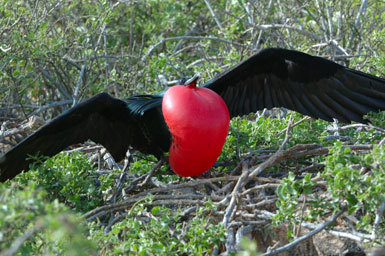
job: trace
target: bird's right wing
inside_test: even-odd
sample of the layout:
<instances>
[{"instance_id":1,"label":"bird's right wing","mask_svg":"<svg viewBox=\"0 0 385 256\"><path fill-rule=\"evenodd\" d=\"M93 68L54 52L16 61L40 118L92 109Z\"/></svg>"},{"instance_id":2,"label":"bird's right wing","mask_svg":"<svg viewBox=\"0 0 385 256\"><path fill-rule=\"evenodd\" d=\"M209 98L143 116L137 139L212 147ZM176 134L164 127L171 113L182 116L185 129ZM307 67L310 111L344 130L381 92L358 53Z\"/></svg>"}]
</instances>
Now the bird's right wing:
<instances>
[{"instance_id":1,"label":"bird's right wing","mask_svg":"<svg viewBox=\"0 0 385 256\"><path fill-rule=\"evenodd\" d=\"M208 82L204 86L218 93L227 104L231 117L246 114L267 108L278 107L284 107L312 117L331 121L335 118L342 122L347 123L351 121L364 122L363 116L367 113L385 110L385 80L365 73L344 67L326 59L291 50L269 48L259 52Z\"/></svg>"},{"instance_id":2,"label":"bird's right wing","mask_svg":"<svg viewBox=\"0 0 385 256\"><path fill-rule=\"evenodd\" d=\"M0 182L12 178L18 174L23 170L27 170L28 166L31 161L25 160L31 155L35 155L38 153L45 156L53 156L73 144L80 143L90 139L97 143L102 144L109 151L116 161L123 159L129 146L138 144L145 143L137 117L129 109L126 102L114 98L104 93L95 96L81 103L62 114L51 121L26 138L9 151L0 157Z\"/></svg>"}]
</instances>

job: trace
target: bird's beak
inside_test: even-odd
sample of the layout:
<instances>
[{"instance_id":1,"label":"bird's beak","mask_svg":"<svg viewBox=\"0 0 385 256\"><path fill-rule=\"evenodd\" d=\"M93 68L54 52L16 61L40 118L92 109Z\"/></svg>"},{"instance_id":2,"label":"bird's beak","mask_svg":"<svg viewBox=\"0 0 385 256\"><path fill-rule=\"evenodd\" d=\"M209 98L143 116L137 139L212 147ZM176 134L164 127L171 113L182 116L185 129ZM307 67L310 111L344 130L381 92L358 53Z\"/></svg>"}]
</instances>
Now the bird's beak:
<instances>
[{"instance_id":1,"label":"bird's beak","mask_svg":"<svg viewBox=\"0 0 385 256\"><path fill-rule=\"evenodd\" d=\"M196 82L200 77L200 72L197 72L193 77L187 80L184 84L185 86L188 85L189 85L193 83L195 84Z\"/></svg>"}]
</instances>

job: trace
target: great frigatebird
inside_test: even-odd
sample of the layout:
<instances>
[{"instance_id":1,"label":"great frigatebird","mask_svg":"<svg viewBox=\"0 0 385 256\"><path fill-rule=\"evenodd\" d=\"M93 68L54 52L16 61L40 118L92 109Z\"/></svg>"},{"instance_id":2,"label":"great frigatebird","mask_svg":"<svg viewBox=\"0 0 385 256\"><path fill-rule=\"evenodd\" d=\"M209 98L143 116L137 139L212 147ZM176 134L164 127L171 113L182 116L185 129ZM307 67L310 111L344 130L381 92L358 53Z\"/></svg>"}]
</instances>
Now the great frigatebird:
<instances>
[{"instance_id":1,"label":"great frigatebird","mask_svg":"<svg viewBox=\"0 0 385 256\"><path fill-rule=\"evenodd\" d=\"M269 48L261 51L214 78L201 86L210 89L220 95L226 104L231 118L267 108L284 107L312 117L330 121L336 119L345 123L352 121L366 123L362 116L369 112L377 112L385 109L385 80L381 78L345 67L326 59L291 50ZM129 146L145 154L152 154L159 158L169 151L172 144L172 137L162 112L162 103L163 95L141 95L122 100L116 99L105 93L101 93L75 106L57 117L26 138L0 158L0 181L11 179L23 170L27 170L30 160L26 160L29 155L34 155L38 152L46 156L52 156L63 150L70 145L83 142L89 139L101 144L109 151L117 162L123 159Z\"/></svg>"}]
</instances>

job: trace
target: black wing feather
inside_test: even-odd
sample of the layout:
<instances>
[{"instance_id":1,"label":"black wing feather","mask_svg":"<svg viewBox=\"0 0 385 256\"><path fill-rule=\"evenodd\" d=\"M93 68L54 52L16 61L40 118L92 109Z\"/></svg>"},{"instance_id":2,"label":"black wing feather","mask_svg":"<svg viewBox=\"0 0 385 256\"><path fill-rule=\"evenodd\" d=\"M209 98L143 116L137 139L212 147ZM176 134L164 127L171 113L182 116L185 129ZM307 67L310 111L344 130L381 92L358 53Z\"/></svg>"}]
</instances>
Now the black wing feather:
<instances>
[{"instance_id":1,"label":"black wing feather","mask_svg":"<svg viewBox=\"0 0 385 256\"><path fill-rule=\"evenodd\" d=\"M269 48L259 52L203 85L213 90L222 96L228 107L231 117L247 114L265 108L284 107L315 118L319 118L329 121L335 118L342 122L348 122L353 121L365 123L363 115L371 111L385 110L385 80L365 73L347 68L326 59L291 50Z\"/></svg>"},{"instance_id":2,"label":"black wing feather","mask_svg":"<svg viewBox=\"0 0 385 256\"><path fill-rule=\"evenodd\" d=\"M151 134L159 135L159 133L164 132L163 127L158 127L156 132L152 132L153 127L148 127L148 124L157 122L162 125L164 122L163 117L159 108L147 109L148 111L144 114L137 114L133 113L129 103L112 97L105 93L101 93L85 101L64 113L60 115L28 137L2 156L0 158L0 180L1 182L14 177L23 170L27 170L28 166L31 161L25 159L30 155L35 155L38 153L45 156L53 156L69 146L77 143L81 143L89 139L101 144L109 151L116 161L122 160L130 146L145 153L151 153L159 157L165 149L166 153L169 148L169 135L166 133L162 142L159 138L155 138Z\"/></svg>"}]
</instances>

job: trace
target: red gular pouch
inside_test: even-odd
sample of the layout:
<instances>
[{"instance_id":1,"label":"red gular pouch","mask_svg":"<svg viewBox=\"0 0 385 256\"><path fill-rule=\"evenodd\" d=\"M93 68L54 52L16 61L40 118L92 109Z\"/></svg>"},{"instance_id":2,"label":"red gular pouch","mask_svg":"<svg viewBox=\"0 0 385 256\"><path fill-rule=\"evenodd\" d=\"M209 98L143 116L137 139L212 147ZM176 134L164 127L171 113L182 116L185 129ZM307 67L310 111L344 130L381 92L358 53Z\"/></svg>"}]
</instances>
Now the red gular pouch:
<instances>
[{"instance_id":1,"label":"red gular pouch","mask_svg":"<svg viewBox=\"0 0 385 256\"><path fill-rule=\"evenodd\" d=\"M175 173L184 177L197 176L207 171L213 166L220 154L228 132L230 119L228 109L222 98L215 92L207 88L199 88L195 87L196 79L186 86L182 85L177 85L168 89L164 95L162 103L162 109L165 120L172 136L172 142L169 154L169 160L170 166Z\"/></svg>"}]
</instances>

